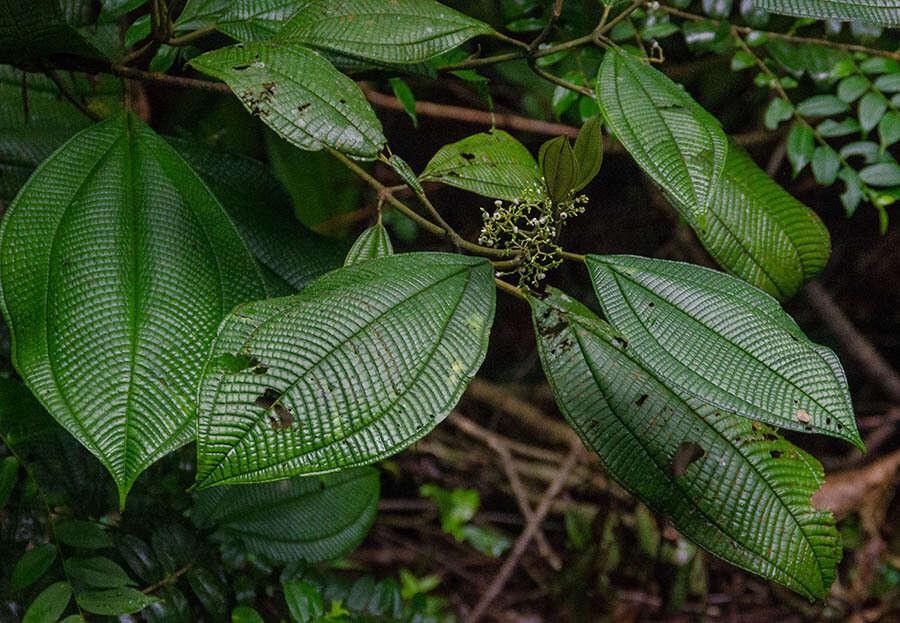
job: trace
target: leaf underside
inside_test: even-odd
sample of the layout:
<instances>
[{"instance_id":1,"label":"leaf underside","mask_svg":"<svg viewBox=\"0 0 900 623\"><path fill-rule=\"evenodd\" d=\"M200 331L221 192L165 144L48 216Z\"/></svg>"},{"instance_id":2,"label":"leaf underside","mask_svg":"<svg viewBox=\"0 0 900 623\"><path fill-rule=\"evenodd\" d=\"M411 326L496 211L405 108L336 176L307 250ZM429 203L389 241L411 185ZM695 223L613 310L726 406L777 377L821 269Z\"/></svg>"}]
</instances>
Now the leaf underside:
<instances>
[{"instance_id":1,"label":"leaf underside","mask_svg":"<svg viewBox=\"0 0 900 623\"><path fill-rule=\"evenodd\" d=\"M265 294L255 263L221 206L177 153L134 116L120 115L80 132L38 168L9 209L0 226L0 280L3 311L12 332L14 366L55 419L101 460L116 480L122 501L139 473L157 459L193 439L196 390L205 358L220 321L236 304Z\"/></svg>"},{"instance_id":2,"label":"leaf underside","mask_svg":"<svg viewBox=\"0 0 900 623\"><path fill-rule=\"evenodd\" d=\"M251 114L258 117L281 137L300 148L315 151L327 146L359 159L374 159L386 142L380 123L357 85L317 53L301 46L263 42L242 44L212 51L190 61L196 69L226 82Z\"/></svg>"},{"instance_id":3,"label":"leaf underside","mask_svg":"<svg viewBox=\"0 0 900 623\"><path fill-rule=\"evenodd\" d=\"M309 0L285 25L277 36L278 40L295 42L382 63L407 64L422 62L456 47L472 37L494 32L490 26L431 0L344 0L337 2L330 0Z\"/></svg>"},{"instance_id":4,"label":"leaf underside","mask_svg":"<svg viewBox=\"0 0 900 623\"><path fill-rule=\"evenodd\" d=\"M774 299L737 278L709 269L689 264L631 256L587 256L587 265L606 319L627 339L629 352L682 395L692 396L741 415L782 428L825 434L849 441L862 449L846 378L834 352L811 342Z\"/></svg>"},{"instance_id":5,"label":"leaf underside","mask_svg":"<svg viewBox=\"0 0 900 623\"><path fill-rule=\"evenodd\" d=\"M703 223L706 213L711 206L716 185L724 167L728 148L728 141L717 120L692 99L682 88L656 69L626 53L610 50L604 57L597 85L599 102L605 121L642 169L660 186L683 206L695 222Z\"/></svg>"},{"instance_id":6,"label":"leaf underside","mask_svg":"<svg viewBox=\"0 0 900 623\"><path fill-rule=\"evenodd\" d=\"M216 527L230 537L239 540L251 551L282 562L316 562L337 558L353 550L362 541L375 519L380 490L378 471L370 466L321 476L296 477L279 482L215 487L196 493L192 516L200 527Z\"/></svg>"},{"instance_id":7,"label":"leaf underside","mask_svg":"<svg viewBox=\"0 0 900 623\"><path fill-rule=\"evenodd\" d=\"M240 305L223 323L201 385L197 487L202 488L218 484L271 481L294 475L320 473L371 463L400 450L427 433L448 414L483 361L494 312L495 296L492 268L486 260L441 253L413 253L362 262L326 274L294 296Z\"/></svg>"},{"instance_id":8,"label":"leaf underside","mask_svg":"<svg viewBox=\"0 0 900 623\"><path fill-rule=\"evenodd\" d=\"M563 414L588 447L596 451L610 475L654 510L668 515L678 530L709 551L735 565L778 582L810 598L824 598L835 577L835 567L841 556L840 541L831 514L811 507L810 498L824 481L823 471L814 458L779 437L773 429L679 394L631 357L621 342L625 339L580 304L555 291L546 300L530 299L541 361Z\"/></svg>"},{"instance_id":9,"label":"leaf underside","mask_svg":"<svg viewBox=\"0 0 900 623\"><path fill-rule=\"evenodd\" d=\"M896 0L755 0L756 6L773 12L801 17L808 17L818 19L832 19L858 21L862 21L885 26L900 26L900 3Z\"/></svg>"},{"instance_id":10,"label":"leaf underside","mask_svg":"<svg viewBox=\"0 0 900 623\"><path fill-rule=\"evenodd\" d=\"M542 173L537 163L524 145L504 131L496 129L488 132L476 134L441 148L426 166L421 178L426 181L438 181L488 197L512 201L523 198L528 194L539 196L545 193Z\"/></svg>"}]
</instances>

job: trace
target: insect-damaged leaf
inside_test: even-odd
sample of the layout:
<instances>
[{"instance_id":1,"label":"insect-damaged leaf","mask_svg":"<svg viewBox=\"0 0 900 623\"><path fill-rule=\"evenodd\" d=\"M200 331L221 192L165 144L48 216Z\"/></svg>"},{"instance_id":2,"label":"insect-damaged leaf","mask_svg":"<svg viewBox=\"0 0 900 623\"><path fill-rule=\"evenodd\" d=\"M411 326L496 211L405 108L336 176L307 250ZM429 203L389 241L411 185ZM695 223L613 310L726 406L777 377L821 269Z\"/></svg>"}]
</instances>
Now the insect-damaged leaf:
<instances>
[{"instance_id":1,"label":"insect-damaged leaf","mask_svg":"<svg viewBox=\"0 0 900 623\"><path fill-rule=\"evenodd\" d=\"M271 481L293 475L320 473L373 462L394 453L422 437L447 415L484 359L494 311L495 290L491 265L485 260L444 253L410 253L362 262L325 274L294 296L239 305L222 325L201 384L197 487L203 488L218 484Z\"/></svg>"},{"instance_id":2,"label":"insect-damaged leaf","mask_svg":"<svg viewBox=\"0 0 900 623\"><path fill-rule=\"evenodd\" d=\"M121 502L139 473L157 459L192 439L197 387L203 363L219 322L235 304L266 294L256 265L221 206L177 153L134 116L121 115L81 131L39 167L8 210L0 227L0 280L3 311L12 331L14 365L53 417L103 462L118 484Z\"/></svg>"},{"instance_id":3,"label":"insect-damaged leaf","mask_svg":"<svg viewBox=\"0 0 900 623\"><path fill-rule=\"evenodd\" d=\"M759 8L777 13L825 20L829 19L862 21L883 26L900 26L900 0L753 0Z\"/></svg>"},{"instance_id":4,"label":"insect-damaged leaf","mask_svg":"<svg viewBox=\"0 0 900 623\"><path fill-rule=\"evenodd\" d=\"M632 357L624 337L582 305L553 290L545 300L530 298L540 358L561 411L588 447L596 451L610 475L655 511L668 515L677 529L707 550L740 567L776 581L810 598L824 598L835 577L835 567L841 556L839 537L830 513L813 509L809 499L824 481L823 471L814 458L779 437L772 429L691 398L682 397L654 373Z\"/></svg>"},{"instance_id":5,"label":"insect-damaged leaf","mask_svg":"<svg viewBox=\"0 0 900 623\"><path fill-rule=\"evenodd\" d=\"M627 53L611 50L604 56L597 83L598 101L605 121L642 169L668 194L674 197L690 222L703 223L712 202L715 189L725 164L728 141L717 120L698 104L678 85L660 72Z\"/></svg>"},{"instance_id":6,"label":"insect-damaged leaf","mask_svg":"<svg viewBox=\"0 0 900 623\"><path fill-rule=\"evenodd\" d=\"M605 316L628 342L628 352L678 392L781 428L821 433L844 439L862 448L845 375L833 351L810 341L774 298L734 277L710 269L684 263L630 256L588 256L586 262Z\"/></svg>"},{"instance_id":7,"label":"insect-damaged leaf","mask_svg":"<svg viewBox=\"0 0 900 623\"><path fill-rule=\"evenodd\" d=\"M277 35L276 40L303 44L382 63L407 64L422 62L448 51L475 36L495 32L490 26L431 0L340 0L309 0L285 25Z\"/></svg>"},{"instance_id":8,"label":"insect-damaged leaf","mask_svg":"<svg viewBox=\"0 0 900 623\"><path fill-rule=\"evenodd\" d=\"M357 85L316 52L298 45L260 42L242 44L213 51L191 60L191 64L200 71L225 81L251 114L258 117L284 139L301 148L316 151L328 146L355 158L374 159L386 142L380 123Z\"/></svg>"},{"instance_id":9,"label":"insect-damaged leaf","mask_svg":"<svg viewBox=\"0 0 900 623\"><path fill-rule=\"evenodd\" d=\"M438 181L489 197L511 201L525 197L527 193L542 197L546 192L540 167L523 144L504 131L496 129L488 132L476 134L441 148L427 164L421 178L428 181Z\"/></svg>"},{"instance_id":10,"label":"insect-damaged leaf","mask_svg":"<svg viewBox=\"0 0 900 623\"><path fill-rule=\"evenodd\" d=\"M192 518L201 527L216 527L229 537L241 541L249 550L282 562L317 562L339 557L354 549L366 535L375 518L380 491L378 471L370 466L321 476L296 477L279 482L215 487L197 493Z\"/></svg>"}]
</instances>

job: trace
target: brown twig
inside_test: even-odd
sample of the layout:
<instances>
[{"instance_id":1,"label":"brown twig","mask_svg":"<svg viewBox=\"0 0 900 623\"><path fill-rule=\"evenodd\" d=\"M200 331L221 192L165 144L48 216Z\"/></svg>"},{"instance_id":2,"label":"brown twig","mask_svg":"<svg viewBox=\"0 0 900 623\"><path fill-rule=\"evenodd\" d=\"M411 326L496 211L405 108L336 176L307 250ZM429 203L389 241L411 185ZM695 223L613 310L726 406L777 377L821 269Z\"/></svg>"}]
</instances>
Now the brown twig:
<instances>
[{"instance_id":1,"label":"brown twig","mask_svg":"<svg viewBox=\"0 0 900 623\"><path fill-rule=\"evenodd\" d=\"M861 365L863 371L895 401L900 403L900 376L887 360L885 360L869 341L853 324L820 283L810 282L802 292L808 304L815 309L831 331L841 342L848 356L855 358Z\"/></svg>"},{"instance_id":2,"label":"brown twig","mask_svg":"<svg viewBox=\"0 0 900 623\"><path fill-rule=\"evenodd\" d=\"M451 420L458 428L467 434L483 441L497 453L518 505L527 522L533 520L534 512L529 503L526 490L520 478L508 446L502 438L491 431L480 426L456 412ZM535 537L540 554L554 570L558 571L562 565L561 560L550 545L541 529L537 529Z\"/></svg>"},{"instance_id":3,"label":"brown twig","mask_svg":"<svg viewBox=\"0 0 900 623\"><path fill-rule=\"evenodd\" d=\"M560 468L541 499L531 518L527 522L525 528L517 539L511 552L467 619L466 623L476 623L482 618L493 601L500 593L517 565L550 509L551 504L562 488L571 470L575 467L583 453L583 447L580 441L574 441L566 460Z\"/></svg>"}]
</instances>

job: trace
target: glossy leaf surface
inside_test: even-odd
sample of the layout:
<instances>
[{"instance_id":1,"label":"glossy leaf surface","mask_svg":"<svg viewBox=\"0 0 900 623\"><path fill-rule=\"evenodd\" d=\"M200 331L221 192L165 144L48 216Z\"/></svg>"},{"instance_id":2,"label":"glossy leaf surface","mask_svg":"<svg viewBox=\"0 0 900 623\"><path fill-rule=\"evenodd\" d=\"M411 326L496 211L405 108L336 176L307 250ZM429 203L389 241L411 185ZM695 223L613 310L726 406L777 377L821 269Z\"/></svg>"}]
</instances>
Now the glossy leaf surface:
<instances>
[{"instance_id":1,"label":"glossy leaf surface","mask_svg":"<svg viewBox=\"0 0 900 623\"><path fill-rule=\"evenodd\" d=\"M627 339L629 352L679 393L781 428L825 434L844 439L862 448L845 375L833 351L811 342L775 299L735 277L691 264L631 256L587 256L587 264L598 299L609 322Z\"/></svg>"},{"instance_id":2,"label":"glossy leaf surface","mask_svg":"<svg viewBox=\"0 0 900 623\"><path fill-rule=\"evenodd\" d=\"M728 140L717 120L698 104L678 85L656 69L628 54L611 50L604 56L597 84L598 102L606 122L638 164L665 192L673 197L691 220L701 224L713 203L716 186L724 168L728 147Z\"/></svg>"},{"instance_id":3,"label":"glossy leaf surface","mask_svg":"<svg viewBox=\"0 0 900 623\"><path fill-rule=\"evenodd\" d=\"M202 488L218 484L271 481L294 475L319 473L370 463L396 452L423 436L447 415L484 359L495 303L492 267L486 260L441 253L413 253L362 262L326 274L294 296L240 305L222 324L201 385L197 485Z\"/></svg>"},{"instance_id":4,"label":"glossy leaf surface","mask_svg":"<svg viewBox=\"0 0 900 623\"><path fill-rule=\"evenodd\" d=\"M421 178L430 181L438 181L489 197L512 201L529 193L533 195L542 195L546 194L541 170L534 158L520 142L501 129L488 132L476 134L441 148L426 166Z\"/></svg>"},{"instance_id":5,"label":"glossy leaf surface","mask_svg":"<svg viewBox=\"0 0 900 623\"><path fill-rule=\"evenodd\" d=\"M754 0L755 4L761 8L777 13L819 19L856 20L884 26L900 26L900 1L896 0Z\"/></svg>"},{"instance_id":6,"label":"glossy leaf surface","mask_svg":"<svg viewBox=\"0 0 900 623\"><path fill-rule=\"evenodd\" d=\"M157 598L147 595L136 589L127 587L121 587L102 590L89 590L81 592L76 595L76 601L81 609L94 614L115 616L134 613L158 601Z\"/></svg>"},{"instance_id":7,"label":"glossy leaf surface","mask_svg":"<svg viewBox=\"0 0 900 623\"><path fill-rule=\"evenodd\" d=\"M432 0L308 0L278 34L277 40L299 43L382 63L407 64L422 62L452 49L474 36L493 33L493 29L488 25Z\"/></svg>"},{"instance_id":8,"label":"glossy leaf surface","mask_svg":"<svg viewBox=\"0 0 900 623\"><path fill-rule=\"evenodd\" d=\"M0 230L0 279L3 311L13 334L13 364L54 418L103 462L118 484L121 502L140 472L157 459L192 439L197 387L202 365L220 319L239 302L264 295L263 283L254 262L221 206L176 152L135 117L121 115L79 133L40 166L5 215Z\"/></svg>"},{"instance_id":9,"label":"glossy leaf surface","mask_svg":"<svg viewBox=\"0 0 900 623\"><path fill-rule=\"evenodd\" d=\"M387 230L381 223L375 225L364 230L356 240L349 251L343 265L348 266L363 261L385 257L392 255L393 251L392 245Z\"/></svg>"},{"instance_id":10,"label":"glossy leaf surface","mask_svg":"<svg viewBox=\"0 0 900 623\"><path fill-rule=\"evenodd\" d=\"M226 82L251 114L258 117L284 139L301 148L316 151L328 146L351 156L364 159L374 159L386 142L380 123L357 85L316 52L302 46L290 44L248 43L212 51L192 60L191 65L203 72Z\"/></svg>"},{"instance_id":11,"label":"glossy leaf surface","mask_svg":"<svg viewBox=\"0 0 900 623\"><path fill-rule=\"evenodd\" d=\"M841 556L840 540L830 513L817 510L810 505L810 498L824 481L824 473L814 458L779 437L773 429L684 396L634 359L624 345L626 339L582 305L555 290L544 300L530 299L541 361L561 411L588 447L596 451L609 474L651 508L668 516L678 530L722 559L785 585L805 596L824 598L835 577L835 567Z\"/></svg>"},{"instance_id":12,"label":"glossy leaf surface","mask_svg":"<svg viewBox=\"0 0 900 623\"><path fill-rule=\"evenodd\" d=\"M365 467L319 476L296 477L279 482L215 487L197 493L192 518L202 527L218 527L226 536L239 540L251 551L281 562L317 562L342 556L360 544L374 521L380 490L378 470Z\"/></svg>"}]
</instances>

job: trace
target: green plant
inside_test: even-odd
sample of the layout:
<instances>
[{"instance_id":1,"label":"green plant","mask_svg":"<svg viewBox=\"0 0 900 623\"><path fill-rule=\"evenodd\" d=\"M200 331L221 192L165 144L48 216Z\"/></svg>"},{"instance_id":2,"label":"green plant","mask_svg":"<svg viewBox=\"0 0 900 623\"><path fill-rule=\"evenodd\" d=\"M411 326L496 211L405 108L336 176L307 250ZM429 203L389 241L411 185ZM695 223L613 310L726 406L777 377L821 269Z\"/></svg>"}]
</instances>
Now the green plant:
<instances>
[{"instance_id":1,"label":"green plant","mask_svg":"<svg viewBox=\"0 0 900 623\"><path fill-rule=\"evenodd\" d=\"M791 82L777 73L793 55L771 44L761 59L758 31L680 11L689 3L605 1L564 22L563 2L504 4L510 32L540 32L527 43L432 0L359 0L291 2L111 0L95 15L89 2L40 1L23 12L19 2L0 0L0 92L4 143L3 200L12 200L0 225L0 301L12 340L12 371L1 381L0 433L9 454L0 465L0 503L15 497L40 515L46 542L13 557L11 588L30 598L25 621L143 612L148 621L189 619L188 587L216 621L228 617L229 594L235 595L233 621L259 620L252 607L260 585L279 586L291 620L446 620L443 603L365 575L349 588L305 565L341 557L360 543L374 520L380 487L374 464L421 439L450 414L486 357L499 289L530 308L541 364L563 415L613 478L693 541L727 561L813 599L827 597L842 553L834 519L810 502L825 477L816 459L784 438L778 429L831 436L863 449L844 372L832 350L810 341L779 305L824 268L830 253L829 233L814 212L781 189L685 90L648 62L662 60L659 40L680 31L718 54L734 54L733 69L758 67L760 85L777 93L765 114L769 128L794 118L786 149L796 175L809 163L823 185L843 178L848 213L867 197L883 215L900 187L900 169L887 149L900 139L893 93L900 70L872 52L830 60L825 87L838 90L790 103ZM391 148L367 96L350 74L382 76L416 120L414 94L400 78L431 79L443 72L484 88L482 68L520 60L556 88L553 109L582 123L573 146L564 135L543 143L536 158L513 135L496 128L441 147L419 174ZM290 167L319 166L324 151L377 192L377 221L347 249L294 220L291 197L257 160L210 149L213 134L164 138L139 117L136 92L111 76L233 95L267 129L268 158L297 201L305 194ZM602 168L604 127L635 159L726 273L682 263L632 256L573 253L560 242L564 226L597 217L583 191ZM120 509L128 510L134 483L164 457L180 457L137 503L146 511L157 497L192 520L111 538L97 517L108 517L109 496L84 497L85 482L54 482L45 468L94 482L98 466L72 471L65 461L81 461L73 437L113 475ZM766 1L757 8L816 18L865 19L888 27L900 22L900 7L845 0ZM424 184L442 183L488 198L477 242L463 237L445 220ZM381 211L447 241L454 252L394 252ZM584 265L604 317L546 282L564 260ZM476 542L468 516L452 518L452 492L432 488L447 532ZM827 140L845 131L878 133L881 140L833 149ZM459 51L476 36L501 49L487 57ZM386 187L365 162L388 166L402 183ZM807 120L845 115L860 97L857 115L812 126ZM219 547L188 557L200 534ZM69 453L44 460L47 444L57 444ZM868 162L858 173L846 159L857 154ZM182 70L199 72L222 82L177 75ZM289 565L274 584L273 565ZM577 69L555 70L568 56ZM182 449L195 441L196 463Z\"/></svg>"}]
</instances>

